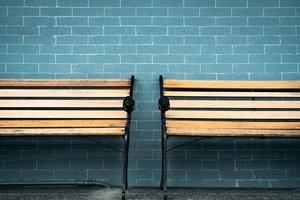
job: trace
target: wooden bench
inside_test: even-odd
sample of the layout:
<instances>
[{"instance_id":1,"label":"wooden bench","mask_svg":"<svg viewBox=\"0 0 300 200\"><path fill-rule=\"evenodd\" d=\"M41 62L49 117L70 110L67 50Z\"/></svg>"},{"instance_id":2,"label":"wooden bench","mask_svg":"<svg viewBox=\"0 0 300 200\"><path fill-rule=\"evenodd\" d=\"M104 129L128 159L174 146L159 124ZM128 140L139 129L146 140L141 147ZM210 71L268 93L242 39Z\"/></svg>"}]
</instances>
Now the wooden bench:
<instances>
[{"instance_id":1,"label":"wooden bench","mask_svg":"<svg viewBox=\"0 0 300 200\"><path fill-rule=\"evenodd\" d=\"M124 139L123 154L124 152L123 173L123 186L122 199L125 199L125 193L127 189L128 163L128 156L130 129L131 113L134 108L134 101L132 96L134 81L133 75L130 79L99 79L77 80L0 80L0 105L1 109L0 116L0 136L110 136L118 137Z\"/></svg>"},{"instance_id":2,"label":"wooden bench","mask_svg":"<svg viewBox=\"0 0 300 200\"><path fill-rule=\"evenodd\" d=\"M188 80L174 80L168 79L164 80L160 75L160 89L161 97L158 104L161 111L162 131L162 171L161 186L164 191L164 199L167 199L167 152L173 148L167 150L167 139L172 136L183 137L195 136L200 137L294 137L300 137L300 81L210 81Z\"/></svg>"}]
</instances>

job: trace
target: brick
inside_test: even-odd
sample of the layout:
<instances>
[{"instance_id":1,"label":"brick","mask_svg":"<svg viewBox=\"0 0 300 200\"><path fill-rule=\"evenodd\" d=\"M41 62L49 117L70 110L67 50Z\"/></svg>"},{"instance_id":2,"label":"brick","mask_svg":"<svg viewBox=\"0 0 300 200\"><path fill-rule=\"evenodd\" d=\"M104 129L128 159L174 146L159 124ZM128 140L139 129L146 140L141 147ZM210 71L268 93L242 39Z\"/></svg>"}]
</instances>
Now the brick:
<instances>
[{"instance_id":1,"label":"brick","mask_svg":"<svg viewBox=\"0 0 300 200\"><path fill-rule=\"evenodd\" d=\"M59 63L87 63L87 55L56 55L56 62Z\"/></svg>"},{"instance_id":2,"label":"brick","mask_svg":"<svg viewBox=\"0 0 300 200\"><path fill-rule=\"evenodd\" d=\"M73 46L73 53L76 54L103 54L104 52L104 47L99 45L75 45L77 46Z\"/></svg>"},{"instance_id":3,"label":"brick","mask_svg":"<svg viewBox=\"0 0 300 200\"><path fill-rule=\"evenodd\" d=\"M216 0L216 7L247 7L247 0Z\"/></svg>"},{"instance_id":4,"label":"brick","mask_svg":"<svg viewBox=\"0 0 300 200\"><path fill-rule=\"evenodd\" d=\"M232 52L232 47L230 46L213 46L209 45L211 46L201 46L201 54L228 54Z\"/></svg>"},{"instance_id":5,"label":"brick","mask_svg":"<svg viewBox=\"0 0 300 200\"><path fill-rule=\"evenodd\" d=\"M227 16L231 16L231 9L229 8L201 8L200 11L200 16L209 16L216 17Z\"/></svg>"},{"instance_id":6,"label":"brick","mask_svg":"<svg viewBox=\"0 0 300 200\"><path fill-rule=\"evenodd\" d=\"M137 27L136 29L136 33L139 35L166 35L167 33L167 29L166 27L156 26L140 26L142 27Z\"/></svg>"},{"instance_id":7,"label":"brick","mask_svg":"<svg viewBox=\"0 0 300 200\"><path fill-rule=\"evenodd\" d=\"M92 7L119 7L120 5L120 0L89 0L89 6Z\"/></svg>"},{"instance_id":8,"label":"brick","mask_svg":"<svg viewBox=\"0 0 300 200\"><path fill-rule=\"evenodd\" d=\"M206 73L231 73L232 71L232 66L229 64L202 64L201 67L201 72Z\"/></svg>"},{"instance_id":9,"label":"brick","mask_svg":"<svg viewBox=\"0 0 300 200\"><path fill-rule=\"evenodd\" d=\"M57 44L87 44L87 37L85 36L57 36Z\"/></svg>"},{"instance_id":10,"label":"brick","mask_svg":"<svg viewBox=\"0 0 300 200\"><path fill-rule=\"evenodd\" d=\"M238 187L249 188L256 188L254 187L259 188L257 187L262 188L268 188L269 186L270 185L268 180L238 180L236 184L237 184Z\"/></svg>"},{"instance_id":11,"label":"brick","mask_svg":"<svg viewBox=\"0 0 300 200\"><path fill-rule=\"evenodd\" d=\"M1 6L24 6L24 0L2 0L1 2Z\"/></svg>"},{"instance_id":12,"label":"brick","mask_svg":"<svg viewBox=\"0 0 300 200\"><path fill-rule=\"evenodd\" d=\"M220 174L221 179L252 179L252 170L231 170L233 171L228 170L224 171L226 170L222 170L221 169Z\"/></svg>"},{"instance_id":13,"label":"brick","mask_svg":"<svg viewBox=\"0 0 300 200\"><path fill-rule=\"evenodd\" d=\"M184 45L186 46L179 45L181 46L178 45L174 46L169 46L169 52L172 54L199 54L200 52L200 46Z\"/></svg>"},{"instance_id":14,"label":"brick","mask_svg":"<svg viewBox=\"0 0 300 200\"><path fill-rule=\"evenodd\" d=\"M280 55L250 55L249 58L249 62L252 63L279 63L281 60Z\"/></svg>"},{"instance_id":15,"label":"brick","mask_svg":"<svg viewBox=\"0 0 300 200\"><path fill-rule=\"evenodd\" d=\"M71 66L66 64L42 64L44 65L40 65L39 70L39 72L50 73L70 73L71 71Z\"/></svg>"},{"instance_id":16,"label":"brick","mask_svg":"<svg viewBox=\"0 0 300 200\"><path fill-rule=\"evenodd\" d=\"M8 26L7 29L7 34L14 35L39 35L39 31L38 27L26 26Z\"/></svg>"},{"instance_id":17,"label":"brick","mask_svg":"<svg viewBox=\"0 0 300 200\"><path fill-rule=\"evenodd\" d=\"M4 161L4 169L35 169L37 164L36 165L36 161L21 161L17 160L19 161Z\"/></svg>"},{"instance_id":18,"label":"brick","mask_svg":"<svg viewBox=\"0 0 300 200\"><path fill-rule=\"evenodd\" d=\"M121 36L121 43L124 44L151 44L152 42L151 36Z\"/></svg>"},{"instance_id":19,"label":"brick","mask_svg":"<svg viewBox=\"0 0 300 200\"><path fill-rule=\"evenodd\" d=\"M266 66L266 72L269 73L273 73L290 72L297 72L297 65L295 64L269 64L267 65Z\"/></svg>"},{"instance_id":20,"label":"brick","mask_svg":"<svg viewBox=\"0 0 300 200\"><path fill-rule=\"evenodd\" d=\"M86 171L84 170L55 170L55 179L58 180L64 180L68 181L69 180L71 181L82 180L86 179Z\"/></svg>"},{"instance_id":21,"label":"brick","mask_svg":"<svg viewBox=\"0 0 300 200\"><path fill-rule=\"evenodd\" d=\"M183 63L184 60L182 55L154 55L153 58L153 62L156 63Z\"/></svg>"},{"instance_id":22,"label":"brick","mask_svg":"<svg viewBox=\"0 0 300 200\"><path fill-rule=\"evenodd\" d=\"M104 34L107 35L134 35L135 33L135 28L133 27L104 27Z\"/></svg>"},{"instance_id":23,"label":"brick","mask_svg":"<svg viewBox=\"0 0 300 200\"><path fill-rule=\"evenodd\" d=\"M219 170L191 170L187 171L187 176L189 180L193 180L206 179L219 179Z\"/></svg>"},{"instance_id":24,"label":"brick","mask_svg":"<svg viewBox=\"0 0 300 200\"><path fill-rule=\"evenodd\" d=\"M279 36L249 36L249 44L278 44L280 43L280 39Z\"/></svg>"},{"instance_id":25,"label":"brick","mask_svg":"<svg viewBox=\"0 0 300 200\"><path fill-rule=\"evenodd\" d=\"M24 17L24 25L31 26L54 26L55 24L55 18L53 17Z\"/></svg>"},{"instance_id":26,"label":"brick","mask_svg":"<svg viewBox=\"0 0 300 200\"><path fill-rule=\"evenodd\" d=\"M279 18L277 17L252 17L248 19L248 22L250 26L278 26L279 24Z\"/></svg>"},{"instance_id":27,"label":"brick","mask_svg":"<svg viewBox=\"0 0 300 200\"><path fill-rule=\"evenodd\" d=\"M50 36L24 36L24 44L45 44L49 45L50 44L54 44L55 42L55 41L54 37Z\"/></svg>"},{"instance_id":28,"label":"brick","mask_svg":"<svg viewBox=\"0 0 300 200\"><path fill-rule=\"evenodd\" d=\"M25 6L31 6L40 7L38 6L45 7L43 6L48 7L56 7L56 1L50 0L25 0Z\"/></svg>"},{"instance_id":29,"label":"brick","mask_svg":"<svg viewBox=\"0 0 300 200\"><path fill-rule=\"evenodd\" d=\"M0 17L0 24L3 25L23 25L23 21L22 17L10 17L4 16L6 17Z\"/></svg>"},{"instance_id":30,"label":"brick","mask_svg":"<svg viewBox=\"0 0 300 200\"><path fill-rule=\"evenodd\" d=\"M75 73L99 73L103 72L103 66L101 66L98 64L92 65L94 64L73 64L72 67L72 72Z\"/></svg>"},{"instance_id":31,"label":"brick","mask_svg":"<svg viewBox=\"0 0 300 200\"><path fill-rule=\"evenodd\" d=\"M27 63L53 63L55 60L55 56L53 55L24 55L24 62Z\"/></svg>"},{"instance_id":32,"label":"brick","mask_svg":"<svg viewBox=\"0 0 300 200\"><path fill-rule=\"evenodd\" d=\"M230 35L231 33L231 28L229 27L223 27L219 26L217 27L203 27L199 28L201 29L201 34L204 35Z\"/></svg>"},{"instance_id":33,"label":"brick","mask_svg":"<svg viewBox=\"0 0 300 200\"><path fill-rule=\"evenodd\" d=\"M164 54L168 53L168 46L166 45L138 45L137 48L137 53L140 54Z\"/></svg>"},{"instance_id":34,"label":"brick","mask_svg":"<svg viewBox=\"0 0 300 200\"><path fill-rule=\"evenodd\" d=\"M218 153L215 151L199 150L195 150L191 151L187 151L186 154L186 158L190 160L191 159L200 159L207 160L210 159L208 160L216 159L214 160L218 159ZM177 151L176 153L178 153Z\"/></svg>"},{"instance_id":35,"label":"brick","mask_svg":"<svg viewBox=\"0 0 300 200\"><path fill-rule=\"evenodd\" d=\"M90 26L88 27L72 27L72 34L75 35L102 35L103 33L103 29L102 27L94 26L96 27Z\"/></svg>"},{"instance_id":36,"label":"brick","mask_svg":"<svg viewBox=\"0 0 300 200\"><path fill-rule=\"evenodd\" d=\"M218 63L248 63L248 56L246 55L218 55L217 58Z\"/></svg>"},{"instance_id":37,"label":"brick","mask_svg":"<svg viewBox=\"0 0 300 200\"><path fill-rule=\"evenodd\" d=\"M262 16L264 15L264 11L266 11L262 8L233 8L232 11L232 16L250 16L248 17L253 16Z\"/></svg>"},{"instance_id":38,"label":"brick","mask_svg":"<svg viewBox=\"0 0 300 200\"><path fill-rule=\"evenodd\" d=\"M6 7L0 7L0 16L7 16L7 11Z\"/></svg>"},{"instance_id":39,"label":"brick","mask_svg":"<svg viewBox=\"0 0 300 200\"><path fill-rule=\"evenodd\" d=\"M21 172L21 176L22 180L29 181L33 181L50 180L54 178L54 174L52 170L39 170L33 169L35 170L29 169L25 170L22 170Z\"/></svg>"},{"instance_id":40,"label":"brick","mask_svg":"<svg viewBox=\"0 0 300 200\"><path fill-rule=\"evenodd\" d=\"M247 44L247 37L245 36L218 36L217 39L217 44L220 45L234 45L243 44Z\"/></svg>"},{"instance_id":41,"label":"brick","mask_svg":"<svg viewBox=\"0 0 300 200\"><path fill-rule=\"evenodd\" d=\"M286 26L284 25L295 26L300 25L300 17L281 17L280 20L281 25Z\"/></svg>"},{"instance_id":42,"label":"brick","mask_svg":"<svg viewBox=\"0 0 300 200\"><path fill-rule=\"evenodd\" d=\"M89 25L97 25L101 26L108 25L112 26L113 25L120 25L120 19L117 17L93 17L95 18L90 18L89 21Z\"/></svg>"},{"instance_id":43,"label":"brick","mask_svg":"<svg viewBox=\"0 0 300 200\"><path fill-rule=\"evenodd\" d=\"M88 23L88 18L86 17L57 17L57 24L60 26L80 26L87 25Z\"/></svg>"},{"instance_id":44,"label":"brick","mask_svg":"<svg viewBox=\"0 0 300 200\"><path fill-rule=\"evenodd\" d=\"M233 49L233 53L236 54L264 54L264 46L260 45L241 45L237 46L234 46Z\"/></svg>"},{"instance_id":45,"label":"brick","mask_svg":"<svg viewBox=\"0 0 300 200\"><path fill-rule=\"evenodd\" d=\"M297 48L296 50L296 46L288 45L282 45L278 46L280 45L273 46L273 45L271 46L269 45L265 47L266 54L296 54Z\"/></svg>"},{"instance_id":46,"label":"brick","mask_svg":"<svg viewBox=\"0 0 300 200\"><path fill-rule=\"evenodd\" d=\"M282 63L299 63L300 61L300 55L282 55Z\"/></svg>"},{"instance_id":47,"label":"brick","mask_svg":"<svg viewBox=\"0 0 300 200\"><path fill-rule=\"evenodd\" d=\"M152 61L152 59L150 55L121 55L121 62L124 63L151 63Z\"/></svg>"},{"instance_id":48,"label":"brick","mask_svg":"<svg viewBox=\"0 0 300 200\"><path fill-rule=\"evenodd\" d=\"M8 45L8 53L18 53L23 54L21 53L26 54L37 54L39 51L39 46L37 45Z\"/></svg>"},{"instance_id":49,"label":"brick","mask_svg":"<svg viewBox=\"0 0 300 200\"><path fill-rule=\"evenodd\" d=\"M136 53L136 47L132 45L106 45L105 48L105 54L131 54Z\"/></svg>"},{"instance_id":50,"label":"brick","mask_svg":"<svg viewBox=\"0 0 300 200\"><path fill-rule=\"evenodd\" d=\"M19 181L20 179L20 170L1 170L0 172L0 176L1 180L12 181Z\"/></svg>"},{"instance_id":51,"label":"brick","mask_svg":"<svg viewBox=\"0 0 300 200\"><path fill-rule=\"evenodd\" d=\"M135 72L135 66L130 64L112 64L114 65L110 64L105 64L104 67L104 71L107 72L117 72L130 73Z\"/></svg>"},{"instance_id":52,"label":"brick","mask_svg":"<svg viewBox=\"0 0 300 200\"><path fill-rule=\"evenodd\" d=\"M186 18L185 19L185 25L190 26L214 26L216 24L215 19L216 18L208 17L188 17Z\"/></svg>"},{"instance_id":53,"label":"brick","mask_svg":"<svg viewBox=\"0 0 300 200\"><path fill-rule=\"evenodd\" d=\"M199 35L199 27L168 27L168 34L171 35Z\"/></svg>"},{"instance_id":54,"label":"brick","mask_svg":"<svg viewBox=\"0 0 300 200\"><path fill-rule=\"evenodd\" d=\"M215 2L210 0L204 0L200 1L196 0L185 0L184 2L184 6L187 7L215 7Z\"/></svg>"},{"instance_id":55,"label":"brick","mask_svg":"<svg viewBox=\"0 0 300 200\"><path fill-rule=\"evenodd\" d=\"M40 34L43 35L47 36L60 35L71 35L71 27L40 27Z\"/></svg>"},{"instance_id":56,"label":"brick","mask_svg":"<svg viewBox=\"0 0 300 200\"><path fill-rule=\"evenodd\" d=\"M120 61L120 56L118 55L90 55L89 58L89 63L119 63Z\"/></svg>"},{"instance_id":57,"label":"brick","mask_svg":"<svg viewBox=\"0 0 300 200\"><path fill-rule=\"evenodd\" d=\"M20 54L0 54L0 62L3 63L18 63L22 62L23 58L22 60L22 55Z\"/></svg>"},{"instance_id":58,"label":"brick","mask_svg":"<svg viewBox=\"0 0 300 200\"><path fill-rule=\"evenodd\" d=\"M137 67L137 72L152 73L159 73L166 72L168 71L167 64L138 64ZM152 112L151 115L151 119L147 119L148 114L147 116L146 114L142 112L142 114L143 116L140 117L147 118L143 120L151 120L152 118ZM151 91L151 95L152 97L152 93Z\"/></svg>"},{"instance_id":59,"label":"brick","mask_svg":"<svg viewBox=\"0 0 300 200\"><path fill-rule=\"evenodd\" d=\"M182 26L183 24L183 18L181 17L153 17L153 25L164 26Z\"/></svg>"},{"instance_id":60,"label":"brick","mask_svg":"<svg viewBox=\"0 0 300 200\"><path fill-rule=\"evenodd\" d=\"M296 30L295 27L265 27L264 30L265 35L294 35L296 34Z\"/></svg>"},{"instance_id":61,"label":"brick","mask_svg":"<svg viewBox=\"0 0 300 200\"><path fill-rule=\"evenodd\" d=\"M233 64L233 72L236 73L261 73L265 72L265 69L264 64ZM257 146L257 142L255 142L256 147Z\"/></svg>"},{"instance_id":62,"label":"brick","mask_svg":"<svg viewBox=\"0 0 300 200\"><path fill-rule=\"evenodd\" d=\"M142 25L151 25L152 21L151 23L151 18L149 17L121 17L121 25L137 25L135 26Z\"/></svg>"},{"instance_id":63,"label":"brick","mask_svg":"<svg viewBox=\"0 0 300 200\"><path fill-rule=\"evenodd\" d=\"M0 53L7 53L7 45L0 45ZM2 68L2 67L1 66L1 68Z\"/></svg>"},{"instance_id":64,"label":"brick","mask_svg":"<svg viewBox=\"0 0 300 200\"><path fill-rule=\"evenodd\" d=\"M236 163L236 168L239 169L259 170L260 169L268 169L268 161L266 160L237 160Z\"/></svg>"},{"instance_id":65,"label":"brick","mask_svg":"<svg viewBox=\"0 0 300 200\"><path fill-rule=\"evenodd\" d=\"M263 35L263 27L232 27L232 35Z\"/></svg>"},{"instance_id":66,"label":"brick","mask_svg":"<svg viewBox=\"0 0 300 200\"><path fill-rule=\"evenodd\" d=\"M176 73L199 73L200 71L200 67L199 65L191 64L170 64L169 67L169 72Z\"/></svg>"},{"instance_id":67,"label":"brick","mask_svg":"<svg viewBox=\"0 0 300 200\"><path fill-rule=\"evenodd\" d=\"M295 9L293 8L265 8L264 11L264 15L267 16L295 16Z\"/></svg>"},{"instance_id":68,"label":"brick","mask_svg":"<svg viewBox=\"0 0 300 200\"><path fill-rule=\"evenodd\" d=\"M212 36L186 36L185 39L185 43L188 44L194 45L195 44L199 44L208 45L215 44L215 38Z\"/></svg>"},{"instance_id":69,"label":"brick","mask_svg":"<svg viewBox=\"0 0 300 200\"><path fill-rule=\"evenodd\" d=\"M247 20L246 18L236 17L224 17L220 18L217 18L216 24L218 25L225 26L243 26L247 25Z\"/></svg>"},{"instance_id":70,"label":"brick","mask_svg":"<svg viewBox=\"0 0 300 200\"><path fill-rule=\"evenodd\" d=\"M136 14L136 10L133 8L105 8L105 16L135 16Z\"/></svg>"},{"instance_id":71,"label":"brick","mask_svg":"<svg viewBox=\"0 0 300 200\"><path fill-rule=\"evenodd\" d=\"M299 44L300 42L300 36L282 36L280 37L281 39L281 44L294 44L292 45L296 44Z\"/></svg>"},{"instance_id":72,"label":"brick","mask_svg":"<svg viewBox=\"0 0 300 200\"><path fill-rule=\"evenodd\" d=\"M137 16L167 16L167 8L137 8Z\"/></svg>"},{"instance_id":73,"label":"brick","mask_svg":"<svg viewBox=\"0 0 300 200\"><path fill-rule=\"evenodd\" d=\"M278 7L279 5L279 0L249 0L248 5L250 7Z\"/></svg>"},{"instance_id":74,"label":"brick","mask_svg":"<svg viewBox=\"0 0 300 200\"><path fill-rule=\"evenodd\" d=\"M216 56L214 55L187 55L186 58L186 62L189 63L216 63Z\"/></svg>"},{"instance_id":75,"label":"brick","mask_svg":"<svg viewBox=\"0 0 300 200\"><path fill-rule=\"evenodd\" d=\"M203 169L212 169L225 170L229 170L233 169L235 164L234 165L234 160L227 159L225 160L215 160L217 161L211 160L204 160L202 163Z\"/></svg>"},{"instance_id":76,"label":"brick","mask_svg":"<svg viewBox=\"0 0 300 200\"><path fill-rule=\"evenodd\" d=\"M121 0L121 7L151 7L152 5L152 1L150 0Z\"/></svg>"},{"instance_id":77,"label":"brick","mask_svg":"<svg viewBox=\"0 0 300 200\"><path fill-rule=\"evenodd\" d=\"M57 6L60 7L87 7L88 5L88 0L82 0L78 1L70 0L57 0Z\"/></svg>"},{"instance_id":78,"label":"brick","mask_svg":"<svg viewBox=\"0 0 300 200\"><path fill-rule=\"evenodd\" d=\"M39 71L38 64L17 64L13 63L15 64L7 64L7 72L20 72L18 73L23 72L23 73L26 72L37 72Z\"/></svg>"},{"instance_id":79,"label":"brick","mask_svg":"<svg viewBox=\"0 0 300 200\"><path fill-rule=\"evenodd\" d=\"M169 11L169 16L199 16L199 9L197 8L170 8Z\"/></svg>"},{"instance_id":80,"label":"brick","mask_svg":"<svg viewBox=\"0 0 300 200\"><path fill-rule=\"evenodd\" d=\"M153 43L156 44L183 44L183 37L181 36L154 36L153 39Z\"/></svg>"},{"instance_id":81,"label":"brick","mask_svg":"<svg viewBox=\"0 0 300 200\"><path fill-rule=\"evenodd\" d=\"M299 169L300 163L300 161L298 160L270 160L269 163L269 168L272 169L290 169L295 170Z\"/></svg>"},{"instance_id":82,"label":"brick","mask_svg":"<svg viewBox=\"0 0 300 200\"><path fill-rule=\"evenodd\" d=\"M104 8L73 8L73 15L76 16L103 16L104 14Z\"/></svg>"},{"instance_id":83,"label":"brick","mask_svg":"<svg viewBox=\"0 0 300 200\"><path fill-rule=\"evenodd\" d=\"M9 7L8 10L8 16L38 16L39 14L39 9L37 8L13 8Z\"/></svg>"},{"instance_id":84,"label":"brick","mask_svg":"<svg viewBox=\"0 0 300 200\"><path fill-rule=\"evenodd\" d=\"M41 16L71 16L72 14L72 9L70 8L41 8Z\"/></svg>"},{"instance_id":85,"label":"brick","mask_svg":"<svg viewBox=\"0 0 300 200\"><path fill-rule=\"evenodd\" d=\"M283 7L300 7L300 2L299 1L289 0L281 0L280 2L280 6Z\"/></svg>"},{"instance_id":86,"label":"brick","mask_svg":"<svg viewBox=\"0 0 300 200\"><path fill-rule=\"evenodd\" d=\"M167 0L153 0L153 7L183 7L183 0L172 0L172 2L171 2Z\"/></svg>"}]
</instances>

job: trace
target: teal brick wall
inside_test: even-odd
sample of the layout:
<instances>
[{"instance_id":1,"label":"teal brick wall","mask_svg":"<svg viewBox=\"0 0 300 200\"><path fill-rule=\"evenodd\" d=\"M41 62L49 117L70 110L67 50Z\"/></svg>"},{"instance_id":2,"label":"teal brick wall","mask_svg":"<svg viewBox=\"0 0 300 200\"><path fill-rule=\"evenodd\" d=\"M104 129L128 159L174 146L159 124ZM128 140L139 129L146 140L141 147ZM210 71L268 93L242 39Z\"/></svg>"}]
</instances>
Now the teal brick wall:
<instances>
[{"instance_id":1,"label":"teal brick wall","mask_svg":"<svg viewBox=\"0 0 300 200\"><path fill-rule=\"evenodd\" d=\"M132 124L132 138L130 146L129 186L159 186L160 168L160 117L157 107L157 100L159 96L158 74L170 78L210 80L300 80L300 0L294 0L63 0L0 0L0 78L24 79L31 78L35 79L44 78L54 79L69 78L127 78L133 73L136 77L136 85L134 95L137 102ZM222 139L216 138L202 141L170 153L169 168L169 185L176 186L237 187L300 187L300 139L255 139L233 138ZM113 185L120 185L122 156L86 139L72 138L2 138L0 140L0 183L67 182L87 182L92 183L104 181ZM108 139L104 142L121 148L120 140ZM171 145L179 144L178 140L172 140Z\"/></svg>"}]
</instances>

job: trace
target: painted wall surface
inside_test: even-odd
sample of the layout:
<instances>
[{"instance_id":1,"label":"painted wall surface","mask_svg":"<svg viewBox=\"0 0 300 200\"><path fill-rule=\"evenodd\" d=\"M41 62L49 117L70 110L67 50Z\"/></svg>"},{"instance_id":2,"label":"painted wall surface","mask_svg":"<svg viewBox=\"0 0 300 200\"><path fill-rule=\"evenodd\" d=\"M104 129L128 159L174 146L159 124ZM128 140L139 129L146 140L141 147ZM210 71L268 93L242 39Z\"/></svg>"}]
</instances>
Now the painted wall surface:
<instances>
[{"instance_id":1,"label":"painted wall surface","mask_svg":"<svg viewBox=\"0 0 300 200\"><path fill-rule=\"evenodd\" d=\"M137 102L132 124L132 138L130 146L130 165L129 178L130 186L158 186L161 168L160 159L160 117L157 107L157 101L159 96L158 74L171 78L213 80L300 80L300 0L0 0L0 78L25 79L45 78L50 79L73 78L119 78L128 77L133 73L136 77L136 86L134 95ZM232 138L222 139L216 138L202 141L170 153L169 174L169 185L176 186L239 187L300 187L300 139L254 139ZM102 181L120 186L122 155L83 138L0 138L0 183L63 182L88 182L93 183ZM120 140L110 139L105 143L121 147ZM170 145L177 145L180 141L173 140Z\"/></svg>"}]
</instances>

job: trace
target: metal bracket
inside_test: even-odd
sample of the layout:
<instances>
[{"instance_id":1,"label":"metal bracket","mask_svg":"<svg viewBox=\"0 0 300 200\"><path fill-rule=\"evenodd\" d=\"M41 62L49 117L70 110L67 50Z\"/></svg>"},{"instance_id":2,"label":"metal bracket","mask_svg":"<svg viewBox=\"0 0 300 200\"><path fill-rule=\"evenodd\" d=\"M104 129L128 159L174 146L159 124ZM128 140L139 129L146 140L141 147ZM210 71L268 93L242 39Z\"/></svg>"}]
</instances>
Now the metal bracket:
<instances>
[{"instance_id":1,"label":"metal bracket","mask_svg":"<svg viewBox=\"0 0 300 200\"><path fill-rule=\"evenodd\" d=\"M169 98L165 96L162 96L159 100L158 104L158 108L163 112L165 112L169 110L170 109L170 105Z\"/></svg>"},{"instance_id":2,"label":"metal bracket","mask_svg":"<svg viewBox=\"0 0 300 200\"><path fill-rule=\"evenodd\" d=\"M132 112L134 109L135 102L133 98L130 96L128 96L124 98L123 103L123 110L124 110L128 113Z\"/></svg>"}]
</instances>

